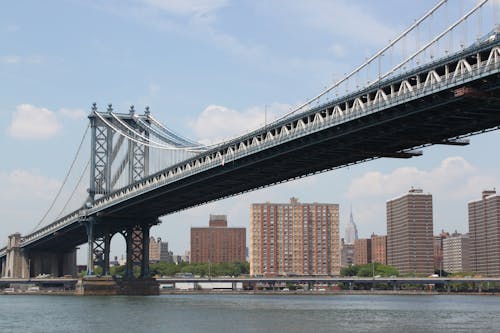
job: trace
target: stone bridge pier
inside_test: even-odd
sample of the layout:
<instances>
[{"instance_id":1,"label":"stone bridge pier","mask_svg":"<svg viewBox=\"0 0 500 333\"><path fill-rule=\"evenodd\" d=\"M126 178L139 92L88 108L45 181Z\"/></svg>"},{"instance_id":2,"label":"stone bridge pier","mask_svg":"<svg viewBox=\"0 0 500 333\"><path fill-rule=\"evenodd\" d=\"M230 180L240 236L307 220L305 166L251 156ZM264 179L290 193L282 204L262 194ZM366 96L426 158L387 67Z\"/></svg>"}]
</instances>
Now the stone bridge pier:
<instances>
[{"instance_id":1,"label":"stone bridge pier","mask_svg":"<svg viewBox=\"0 0 500 333\"><path fill-rule=\"evenodd\" d=\"M22 278L26 279L40 275L48 274L54 277L58 277L66 275L70 275L76 278L76 249L72 249L68 251L41 251L29 250L21 247L21 236L18 232L9 236L7 248L7 254L1 265L1 276L7 278Z\"/></svg>"},{"instance_id":2,"label":"stone bridge pier","mask_svg":"<svg viewBox=\"0 0 500 333\"><path fill-rule=\"evenodd\" d=\"M7 252L5 260L5 263L2 263L2 277L9 278L29 278L29 261L24 250L20 247L21 237L20 233L16 233L8 236Z\"/></svg>"}]
</instances>

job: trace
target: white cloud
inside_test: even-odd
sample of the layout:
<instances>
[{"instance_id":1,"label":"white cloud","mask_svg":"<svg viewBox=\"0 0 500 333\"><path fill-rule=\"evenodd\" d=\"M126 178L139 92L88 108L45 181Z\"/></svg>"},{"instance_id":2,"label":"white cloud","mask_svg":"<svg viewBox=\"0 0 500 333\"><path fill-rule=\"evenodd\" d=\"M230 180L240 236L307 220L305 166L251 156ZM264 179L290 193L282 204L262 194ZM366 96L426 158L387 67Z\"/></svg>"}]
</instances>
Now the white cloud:
<instances>
[{"instance_id":1,"label":"white cloud","mask_svg":"<svg viewBox=\"0 0 500 333\"><path fill-rule=\"evenodd\" d=\"M176 15L185 15L192 16L203 19L203 18L212 17L216 11L228 5L228 0L145 0L146 3L158 9L160 9Z\"/></svg>"},{"instance_id":2,"label":"white cloud","mask_svg":"<svg viewBox=\"0 0 500 333\"><path fill-rule=\"evenodd\" d=\"M294 18L303 24L314 29L342 38L347 38L359 43L367 43L371 45L383 44L398 31L384 22L377 20L375 16L369 14L363 5L352 1L338 0L334 1L328 0L312 0L308 1L283 1L277 2L282 4L279 8L284 11L291 11Z\"/></svg>"},{"instance_id":3,"label":"white cloud","mask_svg":"<svg viewBox=\"0 0 500 333\"><path fill-rule=\"evenodd\" d=\"M242 111L234 110L223 106L215 105L208 106L190 125L200 142L206 144L210 144L226 140L249 131L254 130L275 119L275 115L281 114L285 112L289 109L288 105L280 104L273 104L267 107L255 107Z\"/></svg>"},{"instance_id":4,"label":"white cloud","mask_svg":"<svg viewBox=\"0 0 500 333\"><path fill-rule=\"evenodd\" d=\"M156 95L160 92L161 88L158 84L150 84L149 87L149 94L152 96Z\"/></svg>"},{"instance_id":5,"label":"white cloud","mask_svg":"<svg viewBox=\"0 0 500 333\"><path fill-rule=\"evenodd\" d=\"M335 56L339 58L344 57L347 53L347 52L345 48L342 44L334 43L336 44L331 45L328 50Z\"/></svg>"},{"instance_id":6,"label":"white cloud","mask_svg":"<svg viewBox=\"0 0 500 333\"><path fill-rule=\"evenodd\" d=\"M59 111L59 114L72 119L81 119L85 117L87 113L84 110L80 109L61 108Z\"/></svg>"},{"instance_id":7,"label":"white cloud","mask_svg":"<svg viewBox=\"0 0 500 333\"><path fill-rule=\"evenodd\" d=\"M368 172L359 177L352 180L346 189L344 197L353 204L354 217L360 231L360 237L368 237L371 232L380 233L385 233L386 227L386 201L404 194L413 186L433 195L434 226L435 232L444 229L448 231L458 230L462 232L467 232L467 202L471 200L479 200L482 189L491 189L500 183L498 170L488 170L474 165L462 157L454 156L443 159L436 167L425 171L415 167L401 167L387 173L375 172Z\"/></svg>"},{"instance_id":8,"label":"white cloud","mask_svg":"<svg viewBox=\"0 0 500 333\"><path fill-rule=\"evenodd\" d=\"M392 196L400 195L408 191L412 187L419 187L429 192L438 192L450 190L452 188L456 190L461 190L464 185L464 181L478 175L479 171L467 161L463 157L447 157L442 161L439 166L429 171L421 170L414 167L404 167L396 169L388 174L383 174L379 172L370 172L366 173L361 177L353 180L346 193L346 197L351 198L358 198L370 196L384 196L388 199Z\"/></svg>"},{"instance_id":9,"label":"white cloud","mask_svg":"<svg viewBox=\"0 0 500 333\"><path fill-rule=\"evenodd\" d=\"M229 0L151 0L129 1L116 1L100 2L95 1L88 1L87 4L99 10L110 12L116 15L135 19L143 24L151 26L159 30L171 32L185 36L207 40L222 49L236 55L250 59L263 56L263 49L261 46L243 42L229 32L222 31L214 27L217 17L217 12L229 5Z\"/></svg>"},{"instance_id":10,"label":"white cloud","mask_svg":"<svg viewBox=\"0 0 500 333\"><path fill-rule=\"evenodd\" d=\"M21 104L16 107L16 111L13 113L12 122L8 129L8 133L13 137L19 139L46 139L55 136L61 130L61 125L57 118L55 113L45 108L39 108L30 104Z\"/></svg>"},{"instance_id":11,"label":"white cloud","mask_svg":"<svg viewBox=\"0 0 500 333\"><path fill-rule=\"evenodd\" d=\"M5 28L6 33L7 32L12 33L16 32L20 30L20 27L16 25L10 25Z\"/></svg>"},{"instance_id":12,"label":"white cloud","mask_svg":"<svg viewBox=\"0 0 500 333\"><path fill-rule=\"evenodd\" d=\"M180 23L175 23L164 18L154 24L158 27L166 27L167 30L188 31L207 39L220 48L228 51L233 54L251 59L263 56L263 50L261 46L249 44L243 42L230 33L218 30L213 26L216 19L216 12L228 5L229 1L225 0L146 0L146 3L155 8L177 16L186 17L188 21L180 24L185 26L178 27L174 27Z\"/></svg>"},{"instance_id":13,"label":"white cloud","mask_svg":"<svg viewBox=\"0 0 500 333\"><path fill-rule=\"evenodd\" d=\"M11 55L9 56L1 56L0 59L0 64L17 64L21 62L21 57L19 56L15 56Z\"/></svg>"},{"instance_id":14,"label":"white cloud","mask_svg":"<svg viewBox=\"0 0 500 333\"><path fill-rule=\"evenodd\" d=\"M9 173L0 172L0 183L2 184L0 192L0 198L2 198L2 203L10 197L19 197L20 201L22 196L27 196L37 200L46 200L48 196L48 193L53 193L60 185L59 181L47 178L41 175L37 172L24 170L14 170Z\"/></svg>"},{"instance_id":15,"label":"white cloud","mask_svg":"<svg viewBox=\"0 0 500 333\"><path fill-rule=\"evenodd\" d=\"M0 56L0 64L9 65L22 64L20 63L31 64L37 64L42 62L42 58L38 56L26 56L10 55L6 55L4 56Z\"/></svg>"},{"instance_id":16,"label":"white cloud","mask_svg":"<svg viewBox=\"0 0 500 333\"><path fill-rule=\"evenodd\" d=\"M235 37L227 33L219 31L211 27L204 27L204 34L206 33L209 39L218 47L228 51L236 55L245 57L247 59L253 59L253 60L262 58L265 54L263 46L248 44L241 41Z\"/></svg>"},{"instance_id":17,"label":"white cloud","mask_svg":"<svg viewBox=\"0 0 500 333\"><path fill-rule=\"evenodd\" d=\"M2 207L0 211L0 221L4 222L0 231L0 246L5 243L8 235L16 232L27 233L36 225L48 206L52 197L58 189L60 185L59 181L42 176L37 171L19 170L14 170L10 172L0 171L0 200Z\"/></svg>"}]
</instances>

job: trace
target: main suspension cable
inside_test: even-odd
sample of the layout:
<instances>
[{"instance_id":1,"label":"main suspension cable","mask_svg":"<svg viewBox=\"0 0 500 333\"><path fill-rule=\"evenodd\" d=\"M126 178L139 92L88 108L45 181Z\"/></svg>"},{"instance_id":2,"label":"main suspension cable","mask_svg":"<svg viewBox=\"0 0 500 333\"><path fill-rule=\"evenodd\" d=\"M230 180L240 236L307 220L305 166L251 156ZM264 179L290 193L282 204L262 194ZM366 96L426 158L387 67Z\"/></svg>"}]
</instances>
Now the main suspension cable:
<instances>
[{"instance_id":1,"label":"main suspension cable","mask_svg":"<svg viewBox=\"0 0 500 333\"><path fill-rule=\"evenodd\" d=\"M376 84L396 71L402 67L407 63L416 57L416 56L424 51L439 40L445 35L465 20L476 11L482 7L485 3L490 0L483 0L477 4L477 5L458 20L437 36L432 40L425 45L419 50L414 53L409 57L405 60L394 67L375 81L371 85L367 86L370 87Z\"/></svg>"},{"instance_id":2,"label":"main suspension cable","mask_svg":"<svg viewBox=\"0 0 500 333\"><path fill-rule=\"evenodd\" d=\"M139 140L128 135L108 121L98 112L94 112L102 122L117 133L132 141L142 145L154 148L166 150L182 151L199 152L199 150L186 148L170 147L158 146L150 144L150 143Z\"/></svg>"}]
</instances>

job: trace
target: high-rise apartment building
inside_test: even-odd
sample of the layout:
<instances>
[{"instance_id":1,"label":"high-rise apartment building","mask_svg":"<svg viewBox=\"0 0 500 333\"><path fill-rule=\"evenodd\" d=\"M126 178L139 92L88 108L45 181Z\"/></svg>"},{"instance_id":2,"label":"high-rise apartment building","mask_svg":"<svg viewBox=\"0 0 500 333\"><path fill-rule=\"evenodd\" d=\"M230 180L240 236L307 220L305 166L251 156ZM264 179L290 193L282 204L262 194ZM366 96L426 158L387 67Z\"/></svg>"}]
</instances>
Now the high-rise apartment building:
<instances>
[{"instance_id":1,"label":"high-rise apartment building","mask_svg":"<svg viewBox=\"0 0 500 333\"><path fill-rule=\"evenodd\" d=\"M352 212L352 208L351 208L349 224L345 227L345 235L344 240L346 244L353 244L356 242L354 241L358 239L358 232L356 224L355 225Z\"/></svg>"},{"instance_id":2,"label":"high-rise apartment building","mask_svg":"<svg viewBox=\"0 0 500 333\"><path fill-rule=\"evenodd\" d=\"M465 272L470 271L470 249L469 234L460 234L456 232L450 236L446 237L443 241L443 270L450 273Z\"/></svg>"},{"instance_id":3,"label":"high-rise apartment building","mask_svg":"<svg viewBox=\"0 0 500 333\"><path fill-rule=\"evenodd\" d=\"M173 261L172 257L172 253L168 251L168 242L162 242L162 240L159 236L155 241L155 237L150 237L149 248L149 258L150 262L171 262Z\"/></svg>"},{"instance_id":4,"label":"high-rise apartment building","mask_svg":"<svg viewBox=\"0 0 500 333\"><path fill-rule=\"evenodd\" d=\"M434 270L443 269L443 240L449 237L449 233L442 230L442 231L439 235L435 235L434 238L433 244L434 256Z\"/></svg>"},{"instance_id":5,"label":"high-rise apartment building","mask_svg":"<svg viewBox=\"0 0 500 333\"><path fill-rule=\"evenodd\" d=\"M286 275L335 275L340 273L339 208L337 204L327 204L317 203L305 204L299 203L297 199L292 198L289 204L264 203L252 204L251 209L250 234L250 274L267 276Z\"/></svg>"},{"instance_id":6,"label":"high-rise apartment building","mask_svg":"<svg viewBox=\"0 0 500 333\"><path fill-rule=\"evenodd\" d=\"M432 195L423 193L422 189L411 189L407 194L391 200L386 203L387 211L387 264L394 266L402 273L430 274L434 272L433 243L433 216Z\"/></svg>"},{"instance_id":7,"label":"high-rise apartment building","mask_svg":"<svg viewBox=\"0 0 500 333\"><path fill-rule=\"evenodd\" d=\"M371 239L371 261L383 264L387 264L387 236L383 235L378 235L372 234Z\"/></svg>"},{"instance_id":8,"label":"high-rise apartment building","mask_svg":"<svg viewBox=\"0 0 500 333\"><path fill-rule=\"evenodd\" d=\"M205 263L242 262L246 261L245 251L246 247L246 228L227 228L227 215L214 215L210 215L209 227L191 227L191 240L190 263Z\"/></svg>"},{"instance_id":9,"label":"high-rise apartment building","mask_svg":"<svg viewBox=\"0 0 500 333\"><path fill-rule=\"evenodd\" d=\"M478 201L469 202L468 207L469 230L470 248L470 267L472 271L485 276L500 276L500 196L496 194L496 190L482 191L482 199Z\"/></svg>"},{"instance_id":10,"label":"high-rise apartment building","mask_svg":"<svg viewBox=\"0 0 500 333\"><path fill-rule=\"evenodd\" d=\"M366 264L371 263L372 260L371 255L372 252L371 239L358 239L354 241L355 264L358 265L362 265Z\"/></svg>"}]
</instances>

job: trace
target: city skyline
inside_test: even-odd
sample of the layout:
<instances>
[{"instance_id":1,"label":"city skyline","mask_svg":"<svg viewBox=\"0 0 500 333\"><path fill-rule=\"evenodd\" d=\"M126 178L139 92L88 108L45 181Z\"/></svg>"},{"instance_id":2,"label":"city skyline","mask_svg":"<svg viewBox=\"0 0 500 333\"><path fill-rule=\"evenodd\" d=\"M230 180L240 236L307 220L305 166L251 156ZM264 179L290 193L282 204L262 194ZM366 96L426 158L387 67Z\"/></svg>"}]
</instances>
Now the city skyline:
<instances>
[{"instance_id":1,"label":"city skyline","mask_svg":"<svg viewBox=\"0 0 500 333\"><path fill-rule=\"evenodd\" d=\"M22 1L10 4L1 14L0 35L5 44L0 56L0 68L6 79L0 84L4 92L0 107L5 117L0 118L0 147L8 157L0 168L0 219L4 222L0 231L0 245L6 244L7 235L15 232L28 233L37 223L55 194L87 124L86 117L94 100L102 111L110 101L118 112L127 112L130 104L142 111L147 104L156 117L178 132L203 142L213 142L261 125L311 96L371 55L433 5L434 1L411 3L389 1L383 9L368 0L360 3L316 1L315 5L305 6L298 3L234 4L224 1L208 1L201 7L187 1L185 6L176 7L160 2L111 2L107 4L74 0L44 4ZM345 208L352 204L356 209L356 221L362 238L385 233L384 202L411 187L421 187L433 193L435 199L434 234L442 229L466 231L467 202L475 199L475 193L499 185L499 157L487 152L495 151L500 134L493 132L470 138L471 144L466 147L431 147L423 149L423 156L409 160L381 159L249 193L163 217L163 223L150 231L167 239L174 253L183 253L188 243L190 226L203 226L205 216L211 212L226 212L235 224L249 226L248 204L261 199L282 203L292 195L305 202L324 201L340 203L340 232L350 212ZM361 15L365 27L347 30L345 18ZM19 128L21 120L32 120L44 125L44 132L29 126ZM124 253L124 242L117 236L113 241L113 255ZM339 21L325 19L325 12L338 12ZM250 34L247 28L251 21L261 23ZM287 18L291 16L298 18L291 24Z\"/></svg>"},{"instance_id":2,"label":"city skyline","mask_svg":"<svg viewBox=\"0 0 500 333\"><path fill-rule=\"evenodd\" d=\"M386 232L384 232L377 234L367 228L366 230L363 230L362 234L367 236L357 238L361 240L369 239L373 239L373 237L387 237ZM190 247L190 243L186 244L184 249L180 248L182 249L174 254L182 254L186 251L189 251ZM454 229L454 232L457 232L465 234L468 233L468 224L465 229L461 230L462 229ZM434 228L434 235L436 236L443 232L452 230L448 230L442 229L437 232L436 229L440 229L435 227ZM344 238L342 226L342 221L339 221L340 229L340 239ZM350 224L352 213L352 209L349 216L349 222L345 223L344 227ZM155 237L162 238L166 236L158 233ZM249 210L253 203L249 203ZM247 242L249 239L249 235L247 232ZM344 243L347 244L354 245L354 243ZM206 227L206 225L200 227L202 228ZM386 202L391 200L389 198ZM339 205L339 212L341 208ZM345 227L344 232L345 234ZM214 214L209 214L212 215Z\"/></svg>"}]
</instances>

